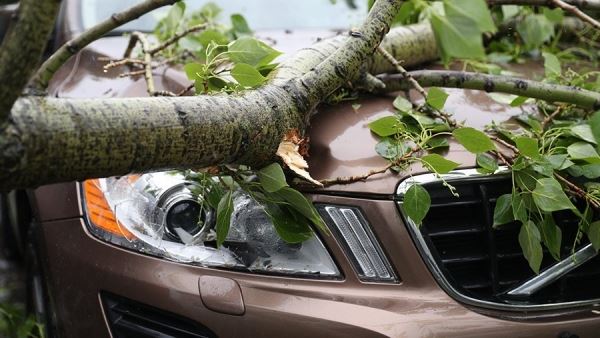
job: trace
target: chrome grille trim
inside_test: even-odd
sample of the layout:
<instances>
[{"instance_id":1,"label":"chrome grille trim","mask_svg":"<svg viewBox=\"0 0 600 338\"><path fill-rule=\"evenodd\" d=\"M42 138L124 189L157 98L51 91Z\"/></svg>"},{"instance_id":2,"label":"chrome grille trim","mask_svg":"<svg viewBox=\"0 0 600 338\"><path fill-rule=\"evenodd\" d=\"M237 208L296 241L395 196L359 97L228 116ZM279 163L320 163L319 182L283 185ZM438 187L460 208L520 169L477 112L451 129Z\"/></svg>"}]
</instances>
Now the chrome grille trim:
<instances>
[{"instance_id":1,"label":"chrome grille trim","mask_svg":"<svg viewBox=\"0 0 600 338\"><path fill-rule=\"evenodd\" d=\"M397 188L395 197L398 210L401 215L418 250L433 276L443 290L456 300L462 303L472 306L495 310L516 312L557 310L577 307L592 306L600 306L600 298L581 301L566 302L545 304L527 304L517 301L502 303L478 299L462 293L453 286L446 277L438 265L423 236L417 225L404 215L402 208L402 202L404 195L413 184L425 184L445 181L450 182L454 181L485 180L486 178L493 179L500 175L507 175L509 172L506 167L501 167L494 175L487 175L479 173L476 169L465 169L453 171L447 174L441 175L430 173L411 176L400 183Z\"/></svg>"}]
</instances>

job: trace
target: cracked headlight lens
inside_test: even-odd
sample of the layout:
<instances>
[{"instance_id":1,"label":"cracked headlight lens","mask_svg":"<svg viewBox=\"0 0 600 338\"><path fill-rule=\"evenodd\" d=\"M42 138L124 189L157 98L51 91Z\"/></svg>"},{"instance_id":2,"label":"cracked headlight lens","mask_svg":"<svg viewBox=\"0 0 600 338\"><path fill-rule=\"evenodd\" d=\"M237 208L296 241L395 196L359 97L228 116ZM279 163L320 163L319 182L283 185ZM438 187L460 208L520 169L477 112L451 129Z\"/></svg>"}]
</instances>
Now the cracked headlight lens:
<instances>
[{"instance_id":1,"label":"cracked headlight lens","mask_svg":"<svg viewBox=\"0 0 600 338\"><path fill-rule=\"evenodd\" d=\"M113 244L140 252L179 262L211 267L221 267L268 273L338 277L340 273L324 245L316 235L301 243L290 244L280 238L262 206L240 190L234 193L234 210L231 217L231 227L224 244L216 248L215 213L201 197L194 194L196 183L186 180L182 174L169 172L158 172L145 174L103 179L87 180L83 184L88 229L93 235Z\"/></svg>"}]
</instances>

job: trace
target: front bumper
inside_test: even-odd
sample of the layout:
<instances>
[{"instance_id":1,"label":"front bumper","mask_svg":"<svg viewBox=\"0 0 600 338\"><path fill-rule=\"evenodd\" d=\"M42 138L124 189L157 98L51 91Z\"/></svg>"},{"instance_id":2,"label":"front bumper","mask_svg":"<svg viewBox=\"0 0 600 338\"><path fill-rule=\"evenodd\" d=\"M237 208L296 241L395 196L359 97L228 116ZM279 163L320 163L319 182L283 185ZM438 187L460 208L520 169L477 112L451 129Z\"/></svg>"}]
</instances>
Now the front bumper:
<instances>
[{"instance_id":1,"label":"front bumper","mask_svg":"<svg viewBox=\"0 0 600 338\"><path fill-rule=\"evenodd\" d=\"M395 202L388 200L366 200L327 196L315 196L314 202L359 206L364 213L401 280L398 284L361 283L334 238L325 235L324 240L344 276L342 280L313 280L257 275L185 265L121 249L97 239L88 233L81 217L42 222L37 235L52 307L58 319L57 330L59 337L110 337L108 319L102 305L101 294L112 294L190 319L209 329L218 337L504 337L508 336L531 337L595 337L600 329L600 317L590 308L568 313L520 314L509 319L502 313L483 314L459 304L440 289L424 264L397 212ZM202 276L215 276L235 281L241 291L244 309L243 314L232 315L209 309L202 300L198 283Z\"/></svg>"}]
</instances>

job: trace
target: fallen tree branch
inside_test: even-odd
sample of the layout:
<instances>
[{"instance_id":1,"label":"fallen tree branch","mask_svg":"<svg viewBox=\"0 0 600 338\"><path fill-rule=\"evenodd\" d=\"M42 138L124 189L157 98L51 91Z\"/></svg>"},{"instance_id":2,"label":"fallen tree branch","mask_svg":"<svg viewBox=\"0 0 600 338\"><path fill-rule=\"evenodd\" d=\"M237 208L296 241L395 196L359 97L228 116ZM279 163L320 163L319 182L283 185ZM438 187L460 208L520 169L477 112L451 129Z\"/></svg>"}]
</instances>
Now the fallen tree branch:
<instances>
[{"instance_id":1,"label":"fallen tree branch","mask_svg":"<svg viewBox=\"0 0 600 338\"><path fill-rule=\"evenodd\" d=\"M157 53L163 50L176 43L181 39L186 36L190 34L205 30L208 24L198 24L200 25L193 26L181 32L176 34L161 44L155 47L148 50L148 53L153 56Z\"/></svg>"},{"instance_id":2,"label":"fallen tree branch","mask_svg":"<svg viewBox=\"0 0 600 338\"><path fill-rule=\"evenodd\" d=\"M0 89L0 125L4 124L10 112L11 107L21 94L28 80L35 70L35 66L40 62L54 25L56 15L60 7L61 0L38 1L34 0L20 0L17 23L9 30L0 47Z\"/></svg>"},{"instance_id":3,"label":"fallen tree branch","mask_svg":"<svg viewBox=\"0 0 600 338\"><path fill-rule=\"evenodd\" d=\"M538 82L514 77L501 76L467 72L451 71L422 70L409 72L420 84L427 87L431 86L480 90L488 92L498 92L511 94L543 100L549 102L557 102L570 103L588 109L600 110L600 93L590 91L579 88ZM386 74L378 77L386 84L386 91L397 91L409 88L407 82L401 74Z\"/></svg>"},{"instance_id":4,"label":"fallen tree branch","mask_svg":"<svg viewBox=\"0 0 600 338\"><path fill-rule=\"evenodd\" d=\"M600 23L593 18L582 11L578 7L574 5L569 4L562 0L550 0L552 4L566 11L579 18L583 21L588 23L597 29L600 29Z\"/></svg>"},{"instance_id":5,"label":"fallen tree branch","mask_svg":"<svg viewBox=\"0 0 600 338\"><path fill-rule=\"evenodd\" d=\"M486 0L489 5L519 5L542 6L552 6L552 0ZM566 3L579 8L579 9L600 10L600 0L562 0Z\"/></svg>"},{"instance_id":6,"label":"fallen tree branch","mask_svg":"<svg viewBox=\"0 0 600 338\"><path fill-rule=\"evenodd\" d=\"M216 164L237 163L258 167L271 161L285 132L295 128L303 132L314 107L329 93L355 77L368 64L367 71L390 67L371 55L383 37L402 2L377 0L364 25L359 29L360 35L352 35L322 42L287 59L264 86L235 95L213 95L189 97L164 97L108 99L66 99L43 97L24 97L16 102L11 112L10 122L1 132L0 143L0 187L4 190L27 186L31 187L48 183L127 174L133 172L179 168L199 168ZM418 25L413 27L399 28L392 33L393 40L386 39L385 45L401 57L414 55L413 64L438 57L434 38L429 26ZM420 46L416 52L409 50L411 45Z\"/></svg>"},{"instance_id":7,"label":"fallen tree branch","mask_svg":"<svg viewBox=\"0 0 600 338\"><path fill-rule=\"evenodd\" d=\"M29 87L30 92L35 93L43 93L47 87L51 78L62 65L72 56L86 46L114 29L143 15L155 9L178 2L180 0L146 0L119 13L113 14L110 18L99 23L70 41L61 47L49 58L41 65L30 82ZM47 3L53 1L43 1Z\"/></svg>"}]
</instances>

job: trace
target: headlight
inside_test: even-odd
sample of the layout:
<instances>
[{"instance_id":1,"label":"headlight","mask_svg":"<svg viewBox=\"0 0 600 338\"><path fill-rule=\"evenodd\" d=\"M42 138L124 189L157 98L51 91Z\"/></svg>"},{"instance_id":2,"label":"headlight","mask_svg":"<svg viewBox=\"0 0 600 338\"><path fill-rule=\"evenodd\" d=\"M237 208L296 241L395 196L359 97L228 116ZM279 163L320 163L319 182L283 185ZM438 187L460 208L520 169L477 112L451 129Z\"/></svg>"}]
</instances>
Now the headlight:
<instances>
[{"instance_id":1,"label":"headlight","mask_svg":"<svg viewBox=\"0 0 600 338\"><path fill-rule=\"evenodd\" d=\"M89 180L83 183L88 228L92 234L112 244L174 261L213 267L221 267L261 272L283 274L316 275L327 277L341 276L338 269L321 241L316 235L301 243L289 244L280 238L262 206L241 191L234 193L234 210L231 217L231 228L223 245L216 248L215 213L195 191L196 184L186 180L181 173L160 172L135 176Z\"/></svg>"}]
</instances>

